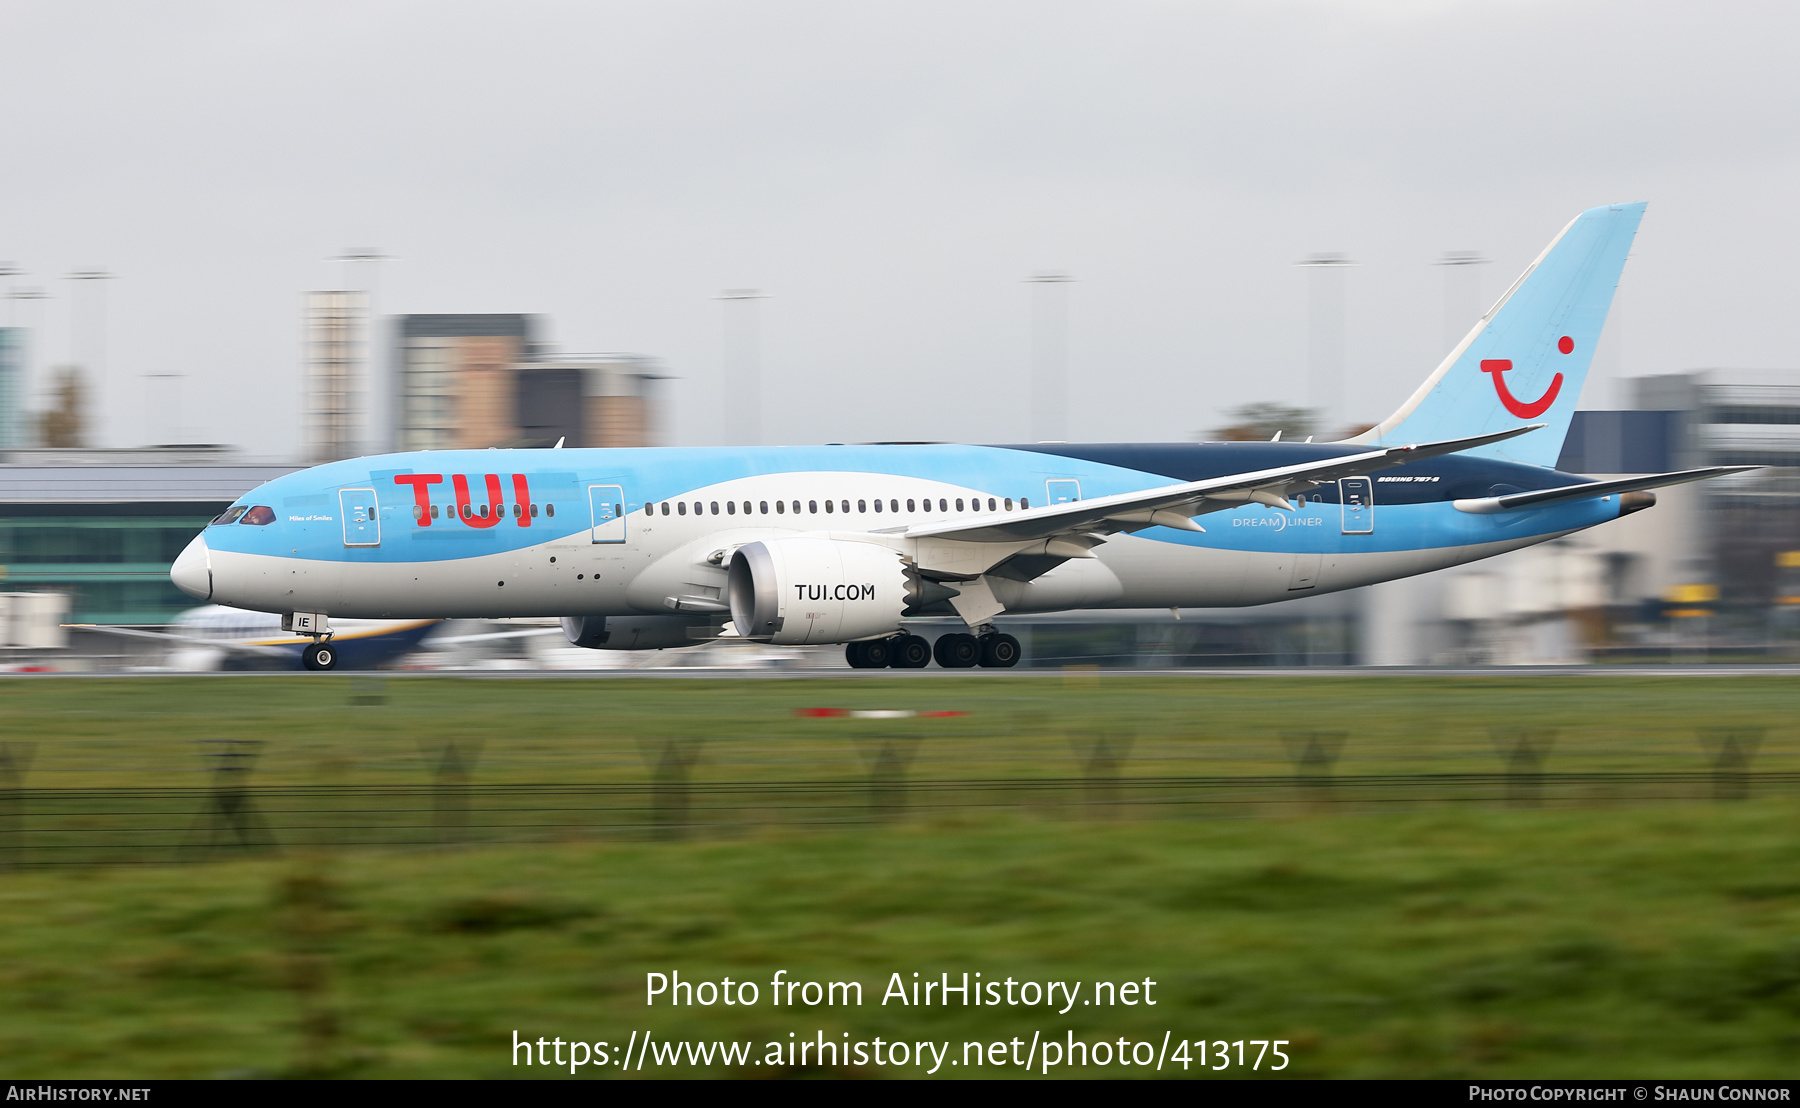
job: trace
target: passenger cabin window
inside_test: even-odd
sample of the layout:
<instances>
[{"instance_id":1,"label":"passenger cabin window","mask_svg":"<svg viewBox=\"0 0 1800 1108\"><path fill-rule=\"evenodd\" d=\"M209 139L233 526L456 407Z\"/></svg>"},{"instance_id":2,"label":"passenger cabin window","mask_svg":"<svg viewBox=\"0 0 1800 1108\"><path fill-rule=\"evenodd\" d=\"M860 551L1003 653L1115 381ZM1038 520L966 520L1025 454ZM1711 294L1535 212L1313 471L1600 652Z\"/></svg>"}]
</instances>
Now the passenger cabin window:
<instances>
[{"instance_id":1,"label":"passenger cabin window","mask_svg":"<svg viewBox=\"0 0 1800 1108\"><path fill-rule=\"evenodd\" d=\"M433 519L440 518L440 510L438 505L434 504L430 506L430 514ZM535 505L534 507L534 515L535 513Z\"/></svg>"},{"instance_id":2,"label":"passenger cabin window","mask_svg":"<svg viewBox=\"0 0 1800 1108\"><path fill-rule=\"evenodd\" d=\"M899 501L896 499L890 499L890 511L897 513L899 510Z\"/></svg>"},{"instance_id":3,"label":"passenger cabin window","mask_svg":"<svg viewBox=\"0 0 1800 1108\"><path fill-rule=\"evenodd\" d=\"M1014 506L1012 498L1009 497L1004 499L1004 510L1011 512L1013 510Z\"/></svg>"},{"instance_id":4,"label":"passenger cabin window","mask_svg":"<svg viewBox=\"0 0 1800 1108\"><path fill-rule=\"evenodd\" d=\"M228 509L212 520L212 525L227 525L238 521L248 510L248 506L236 506Z\"/></svg>"},{"instance_id":5,"label":"passenger cabin window","mask_svg":"<svg viewBox=\"0 0 1800 1108\"><path fill-rule=\"evenodd\" d=\"M833 502L828 499L825 503L825 510L828 514L832 512L834 507Z\"/></svg>"},{"instance_id":6,"label":"passenger cabin window","mask_svg":"<svg viewBox=\"0 0 1800 1108\"><path fill-rule=\"evenodd\" d=\"M777 501L775 504L775 510L777 514L785 514L785 506L786 502L782 501Z\"/></svg>"},{"instance_id":7,"label":"passenger cabin window","mask_svg":"<svg viewBox=\"0 0 1800 1108\"><path fill-rule=\"evenodd\" d=\"M915 501L910 498L906 502L906 509L909 513L916 511Z\"/></svg>"},{"instance_id":8,"label":"passenger cabin window","mask_svg":"<svg viewBox=\"0 0 1800 1108\"><path fill-rule=\"evenodd\" d=\"M816 514L818 510L817 503L816 501L809 501L808 505L810 513Z\"/></svg>"},{"instance_id":9,"label":"passenger cabin window","mask_svg":"<svg viewBox=\"0 0 1800 1108\"><path fill-rule=\"evenodd\" d=\"M992 497L988 497L988 509L990 512L996 510L996 500Z\"/></svg>"},{"instance_id":10,"label":"passenger cabin window","mask_svg":"<svg viewBox=\"0 0 1800 1108\"><path fill-rule=\"evenodd\" d=\"M718 515L720 511L719 504L718 502L711 502L710 506L711 514Z\"/></svg>"},{"instance_id":11,"label":"passenger cabin window","mask_svg":"<svg viewBox=\"0 0 1800 1108\"><path fill-rule=\"evenodd\" d=\"M956 498L955 505L956 510L960 512L964 510L964 500L961 498Z\"/></svg>"},{"instance_id":12,"label":"passenger cabin window","mask_svg":"<svg viewBox=\"0 0 1800 1108\"><path fill-rule=\"evenodd\" d=\"M758 502L759 506L760 514L769 514L769 503L765 501Z\"/></svg>"},{"instance_id":13,"label":"passenger cabin window","mask_svg":"<svg viewBox=\"0 0 1800 1108\"><path fill-rule=\"evenodd\" d=\"M883 510L883 502L877 498L874 502L874 511L880 514ZM859 507L861 503L859 500Z\"/></svg>"},{"instance_id":14,"label":"passenger cabin window","mask_svg":"<svg viewBox=\"0 0 1800 1108\"><path fill-rule=\"evenodd\" d=\"M249 508L242 516L239 522L244 525L259 526L266 526L275 522L275 515L271 507L258 505Z\"/></svg>"},{"instance_id":15,"label":"passenger cabin window","mask_svg":"<svg viewBox=\"0 0 1800 1108\"><path fill-rule=\"evenodd\" d=\"M1030 507L1028 498L1024 498L1022 497L1020 501L1020 506L1021 510L1029 510Z\"/></svg>"},{"instance_id":16,"label":"passenger cabin window","mask_svg":"<svg viewBox=\"0 0 1800 1108\"><path fill-rule=\"evenodd\" d=\"M726 502L727 514L735 515L737 510L736 506L736 502Z\"/></svg>"},{"instance_id":17,"label":"passenger cabin window","mask_svg":"<svg viewBox=\"0 0 1800 1108\"><path fill-rule=\"evenodd\" d=\"M681 502L678 506L679 514L685 516L687 513L687 506L686 502Z\"/></svg>"},{"instance_id":18,"label":"passenger cabin window","mask_svg":"<svg viewBox=\"0 0 1800 1108\"><path fill-rule=\"evenodd\" d=\"M545 515L549 517L554 517L554 508L553 504L547 504L545 507Z\"/></svg>"},{"instance_id":19,"label":"passenger cabin window","mask_svg":"<svg viewBox=\"0 0 1800 1108\"><path fill-rule=\"evenodd\" d=\"M946 512L949 510L947 502L944 498L940 498L938 502L938 510L941 512ZM960 500L959 502L959 508L960 506Z\"/></svg>"},{"instance_id":20,"label":"passenger cabin window","mask_svg":"<svg viewBox=\"0 0 1800 1108\"><path fill-rule=\"evenodd\" d=\"M866 501L859 499L857 502L857 510L859 513L863 513L867 511Z\"/></svg>"}]
</instances>

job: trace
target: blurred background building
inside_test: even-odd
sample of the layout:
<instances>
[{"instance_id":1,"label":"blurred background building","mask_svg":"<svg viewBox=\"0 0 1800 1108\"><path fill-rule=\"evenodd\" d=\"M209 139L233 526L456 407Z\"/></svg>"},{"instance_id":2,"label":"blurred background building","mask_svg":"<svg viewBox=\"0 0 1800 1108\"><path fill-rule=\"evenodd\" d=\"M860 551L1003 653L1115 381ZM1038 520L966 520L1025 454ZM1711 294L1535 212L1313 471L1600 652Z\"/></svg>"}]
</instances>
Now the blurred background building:
<instances>
[{"instance_id":1,"label":"blurred background building","mask_svg":"<svg viewBox=\"0 0 1800 1108\"><path fill-rule=\"evenodd\" d=\"M142 624L167 622L196 602L175 588L167 576L173 560L198 531L247 489L301 467L293 464L251 464L236 460L228 447L170 447L129 450L17 450L0 454L0 587L8 591L51 591L66 594L71 622Z\"/></svg>"},{"instance_id":2,"label":"blurred background building","mask_svg":"<svg viewBox=\"0 0 1800 1108\"><path fill-rule=\"evenodd\" d=\"M26 376L25 365L27 333L24 329L15 327L0 327L0 450L13 449L25 445L24 437L26 425L23 407Z\"/></svg>"},{"instance_id":3,"label":"blurred background building","mask_svg":"<svg viewBox=\"0 0 1800 1108\"><path fill-rule=\"evenodd\" d=\"M395 450L551 446L561 439L567 447L618 447L655 445L659 423L655 383L663 379L653 359L636 354L557 355L541 341L539 317L520 314L466 314L458 315L406 315L395 318L394 379L396 390Z\"/></svg>"},{"instance_id":4,"label":"blurred background building","mask_svg":"<svg viewBox=\"0 0 1800 1108\"><path fill-rule=\"evenodd\" d=\"M339 290L308 292L305 303L304 416L303 442L308 461L314 464L349 458L367 451L367 363L368 295L360 291Z\"/></svg>"}]
</instances>

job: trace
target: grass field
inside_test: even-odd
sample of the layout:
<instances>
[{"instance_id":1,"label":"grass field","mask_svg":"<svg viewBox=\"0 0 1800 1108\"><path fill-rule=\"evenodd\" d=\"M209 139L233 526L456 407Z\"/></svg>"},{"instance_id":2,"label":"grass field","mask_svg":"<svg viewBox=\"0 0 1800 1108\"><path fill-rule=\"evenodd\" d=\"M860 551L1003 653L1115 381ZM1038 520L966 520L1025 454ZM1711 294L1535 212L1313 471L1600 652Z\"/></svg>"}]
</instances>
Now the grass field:
<instances>
[{"instance_id":1,"label":"grass field","mask_svg":"<svg viewBox=\"0 0 1800 1108\"><path fill-rule=\"evenodd\" d=\"M0 1076L113 1077L315 1072L379 1076L546 1075L508 1065L512 1033L623 1044L632 1036L784 1044L795 1036L949 1042L1078 1038L1290 1040L1290 1076L1800 1076L1800 807L1790 792L1734 801L1624 802L1601 791L1533 809L1453 802L1362 809L1304 793L1224 818L1135 820L1127 809L905 811L868 825L806 832L779 825L660 841L531 841L450 850L287 850L201 864L0 871ZM1337 775L1494 772L1513 728L1548 737L1547 770L1601 774L1708 769L1724 736L1754 736L1753 772L1793 769L1800 690L1782 678L997 678L882 681L476 681L334 677L0 682L0 727L28 791L204 785L204 739L262 739L252 782L287 786L425 783L446 740L472 751L472 782L651 782L669 742L691 743L693 781L867 780L881 744L918 738L909 774L936 781L1080 776L1099 742L1118 752L1120 778L1293 774L1296 735L1344 735ZM1156 1007L907 1008L879 1003L890 974L968 973L994 980L1156 980ZM758 1006L645 1007L645 974L676 970L685 978L759 981ZM772 1008L767 983L778 969L791 978L862 982L861 1007ZM930 720L800 719L806 706L968 712ZM923 1068L866 1066L799 1070L915 1077ZM1070 1073L1153 1076L1114 1064ZM641 1074L733 1073L649 1066Z\"/></svg>"}]
</instances>

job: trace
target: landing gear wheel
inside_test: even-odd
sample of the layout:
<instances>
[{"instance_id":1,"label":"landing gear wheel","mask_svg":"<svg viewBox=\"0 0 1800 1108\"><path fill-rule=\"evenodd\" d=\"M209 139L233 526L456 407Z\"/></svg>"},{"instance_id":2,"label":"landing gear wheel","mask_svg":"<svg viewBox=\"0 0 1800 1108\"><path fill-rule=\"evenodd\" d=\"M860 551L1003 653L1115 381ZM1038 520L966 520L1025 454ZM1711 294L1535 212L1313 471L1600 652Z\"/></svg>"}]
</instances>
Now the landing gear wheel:
<instances>
[{"instance_id":1,"label":"landing gear wheel","mask_svg":"<svg viewBox=\"0 0 1800 1108\"><path fill-rule=\"evenodd\" d=\"M888 668L892 659L892 640L873 640L861 643L865 668Z\"/></svg>"},{"instance_id":2,"label":"landing gear wheel","mask_svg":"<svg viewBox=\"0 0 1800 1108\"><path fill-rule=\"evenodd\" d=\"M856 669L870 668L866 655L866 648L868 644L863 642L853 642L846 644L845 651L846 659L850 667Z\"/></svg>"},{"instance_id":3,"label":"landing gear wheel","mask_svg":"<svg viewBox=\"0 0 1800 1108\"><path fill-rule=\"evenodd\" d=\"M933 652L931 644L918 635L908 634L891 641L890 648L891 657L890 666L897 669L921 669L926 667L932 659Z\"/></svg>"},{"instance_id":4,"label":"landing gear wheel","mask_svg":"<svg viewBox=\"0 0 1800 1108\"><path fill-rule=\"evenodd\" d=\"M1000 633L982 636L980 640L980 666L990 668L1011 668L1018 663L1021 651L1020 644L1016 638L1008 634Z\"/></svg>"},{"instance_id":5,"label":"landing gear wheel","mask_svg":"<svg viewBox=\"0 0 1800 1108\"><path fill-rule=\"evenodd\" d=\"M971 668L979 663L981 656L981 645L974 635L964 633L951 633L937 638L933 653L938 665L943 668Z\"/></svg>"},{"instance_id":6,"label":"landing gear wheel","mask_svg":"<svg viewBox=\"0 0 1800 1108\"><path fill-rule=\"evenodd\" d=\"M335 668L338 659L335 649L328 641L312 643L304 648L302 658L304 668L315 671L328 671Z\"/></svg>"}]
</instances>

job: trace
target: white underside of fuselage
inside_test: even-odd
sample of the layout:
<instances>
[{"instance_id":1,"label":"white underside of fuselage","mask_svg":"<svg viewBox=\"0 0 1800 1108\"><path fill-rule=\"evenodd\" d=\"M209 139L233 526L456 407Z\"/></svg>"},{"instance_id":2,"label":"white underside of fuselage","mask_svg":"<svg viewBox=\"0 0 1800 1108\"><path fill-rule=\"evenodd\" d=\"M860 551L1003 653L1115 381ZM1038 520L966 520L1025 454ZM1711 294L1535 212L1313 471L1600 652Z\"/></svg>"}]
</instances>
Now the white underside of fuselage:
<instances>
[{"instance_id":1,"label":"white underside of fuselage","mask_svg":"<svg viewBox=\"0 0 1800 1108\"><path fill-rule=\"evenodd\" d=\"M496 618L708 613L709 602L723 607L726 570L708 557L756 540L823 533L846 539L851 533L752 526L714 531L667 548L646 534L621 544L591 544L586 532L513 551L450 560L399 562L317 560L215 551L210 554L215 600L239 607L271 612L319 612L340 618ZM1088 559L1069 560L1030 582L989 577L996 598L1012 613L1035 613L1087 608L1222 607L1257 605L1373 584L1479 560L1560 536L1557 531L1486 543L1397 551L1302 554L1210 548L1126 535L1113 536ZM1296 576L1296 562L1312 559Z\"/></svg>"}]
</instances>

